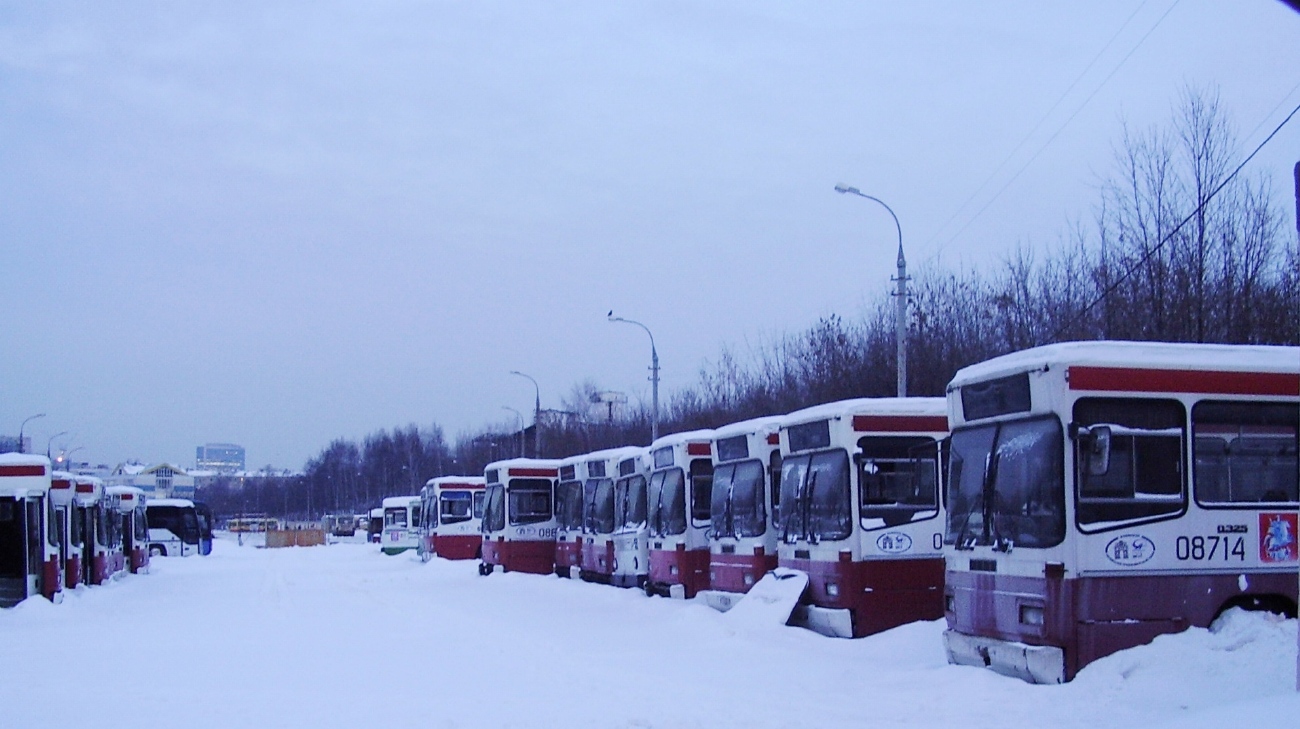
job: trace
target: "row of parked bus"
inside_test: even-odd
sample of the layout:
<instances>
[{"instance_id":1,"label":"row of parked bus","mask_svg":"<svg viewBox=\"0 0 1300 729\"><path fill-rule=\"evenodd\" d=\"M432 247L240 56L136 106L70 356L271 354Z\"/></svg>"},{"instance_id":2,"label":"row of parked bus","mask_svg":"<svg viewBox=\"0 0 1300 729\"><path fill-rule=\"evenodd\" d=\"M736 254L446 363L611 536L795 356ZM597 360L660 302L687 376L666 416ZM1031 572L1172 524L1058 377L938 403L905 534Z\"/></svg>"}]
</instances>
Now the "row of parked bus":
<instances>
[{"instance_id":1,"label":"row of parked bus","mask_svg":"<svg viewBox=\"0 0 1300 729\"><path fill-rule=\"evenodd\" d=\"M50 460L42 455L0 454L0 607L10 607L27 598L40 595L54 602L61 602L64 590L86 585L101 585L125 573L147 573L151 557L207 554L211 549L211 515L204 505L181 499L148 499L141 488L122 485L107 486L98 478L52 470Z\"/></svg>"},{"instance_id":2,"label":"row of parked bus","mask_svg":"<svg viewBox=\"0 0 1300 729\"><path fill-rule=\"evenodd\" d=\"M725 611L777 566L805 575L808 581L791 620L832 636L861 637L911 621L946 618L945 646L949 659L1042 683L1063 683L1096 658L1193 626L1207 626L1227 608L1265 609L1295 617L1297 600L1297 506L1300 501L1300 347L1087 342L1052 345L1007 355L958 371L944 398L859 398L703 431L667 435L646 447L617 448L559 460L515 459L488 464L483 478L434 479L420 496L386 499L383 509L383 549L480 560L480 574L513 571L572 577L681 598L699 597Z\"/></svg>"}]
</instances>

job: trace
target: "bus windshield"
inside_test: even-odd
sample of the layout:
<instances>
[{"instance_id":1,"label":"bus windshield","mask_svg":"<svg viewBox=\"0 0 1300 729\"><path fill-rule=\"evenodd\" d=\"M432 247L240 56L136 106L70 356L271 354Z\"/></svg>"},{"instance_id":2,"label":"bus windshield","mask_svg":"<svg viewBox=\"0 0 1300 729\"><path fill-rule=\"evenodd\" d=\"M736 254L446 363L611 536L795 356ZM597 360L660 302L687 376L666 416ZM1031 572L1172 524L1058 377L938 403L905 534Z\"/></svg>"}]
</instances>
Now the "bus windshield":
<instances>
[{"instance_id":1,"label":"bus windshield","mask_svg":"<svg viewBox=\"0 0 1300 729\"><path fill-rule=\"evenodd\" d=\"M505 530L504 487L500 484L494 484L486 487L485 504L482 525L482 529L485 533Z\"/></svg>"},{"instance_id":2,"label":"bus windshield","mask_svg":"<svg viewBox=\"0 0 1300 729\"><path fill-rule=\"evenodd\" d=\"M587 505L586 516L586 529L589 533L604 534L612 533L614 524L613 480L608 478L588 479L587 484L587 491L590 495L590 500Z\"/></svg>"},{"instance_id":3,"label":"bus windshield","mask_svg":"<svg viewBox=\"0 0 1300 729\"><path fill-rule=\"evenodd\" d=\"M552 485L549 479L511 479L508 502L511 525L533 524L550 520L552 516Z\"/></svg>"},{"instance_id":4,"label":"bus windshield","mask_svg":"<svg viewBox=\"0 0 1300 729\"><path fill-rule=\"evenodd\" d=\"M847 452L838 449L805 455L788 457L783 463L782 476L782 538L788 542L803 540L815 543L825 540L835 541L845 539L852 533L852 517Z\"/></svg>"},{"instance_id":5,"label":"bus windshield","mask_svg":"<svg viewBox=\"0 0 1300 729\"><path fill-rule=\"evenodd\" d=\"M624 528L638 528L646 523L646 479L640 475L630 477L621 479L616 484L616 506L615 523Z\"/></svg>"},{"instance_id":6,"label":"bus windshield","mask_svg":"<svg viewBox=\"0 0 1300 729\"><path fill-rule=\"evenodd\" d=\"M582 483L575 480L560 483L556 488L556 501L555 505L558 529L575 530L582 528L583 507L582 498Z\"/></svg>"},{"instance_id":7,"label":"bus windshield","mask_svg":"<svg viewBox=\"0 0 1300 729\"><path fill-rule=\"evenodd\" d=\"M200 537L200 527L194 507L172 506L147 506L147 520L150 528L167 530L181 539L184 543L198 545Z\"/></svg>"},{"instance_id":8,"label":"bus windshield","mask_svg":"<svg viewBox=\"0 0 1300 729\"><path fill-rule=\"evenodd\" d=\"M756 537L765 534L767 521L763 487L763 466L758 460L719 465L714 472L712 489L711 510L712 529L715 536L730 536L736 538Z\"/></svg>"},{"instance_id":9,"label":"bus windshield","mask_svg":"<svg viewBox=\"0 0 1300 729\"><path fill-rule=\"evenodd\" d=\"M652 477L649 484L648 511L649 533L654 536L667 536L684 534L686 527L685 500L683 472L680 467L656 472Z\"/></svg>"},{"instance_id":10,"label":"bus windshield","mask_svg":"<svg viewBox=\"0 0 1300 729\"><path fill-rule=\"evenodd\" d=\"M471 491L442 491L440 495L440 503L438 514L443 524L451 524L471 520Z\"/></svg>"},{"instance_id":11,"label":"bus windshield","mask_svg":"<svg viewBox=\"0 0 1300 729\"><path fill-rule=\"evenodd\" d=\"M23 579L26 573L24 545L25 517L23 502L12 498L0 498L0 579Z\"/></svg>"},{"instance_id":12,"label":"bus windshield","mask_svg":"<svg viewBox=\"0 0 1300 729\"><path fill-rule=\"evenodd\" d=\"M385 527L392 528L405 528L408 524L408 511L406 507L390 507L385 509L385 514L384 521Z\"/></svg>"},{"instance_id":13,"label":"bus windshield","mask_svg":"<svg viewBox=\"0 0 1300 729\"><path fill-rule=\"evenodd\" d=\"M946 542L962 549L991 545L1006 549L1016 546L1039 548L1054 546L1064 540L1065 522L1063 471L1063 432L1059 421L1054 416L964 428L953 433L948 488L949 515Z\"/></svg>"}]
</instances>

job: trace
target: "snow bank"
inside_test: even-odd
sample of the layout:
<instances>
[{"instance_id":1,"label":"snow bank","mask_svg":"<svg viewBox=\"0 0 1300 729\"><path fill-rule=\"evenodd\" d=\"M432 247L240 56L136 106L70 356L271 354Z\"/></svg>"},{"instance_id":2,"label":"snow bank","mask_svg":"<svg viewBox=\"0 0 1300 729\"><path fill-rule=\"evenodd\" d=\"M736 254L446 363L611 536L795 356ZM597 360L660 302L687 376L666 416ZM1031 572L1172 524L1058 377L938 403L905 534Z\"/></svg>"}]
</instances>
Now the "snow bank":
<instances>
[{"instance_id":1,"label":"snow bank","mask_svg":"<svg viewBox=\"0 0 1300 729\"><path fill-rule=\"evenodd\" d=\"M914 623L864 640L836 640L799 629L739 623L696 602L646 598L638 592L534 575L508 574L479 577L474 562L420 561L412 555L384 556L373 545L340 543L324 547L265 550L219 540L211 558L154 559L152 575L129 576L104 588L78 588L58 607L36 599L0 613L0 704L3 727L181 727L296 726L319 728L387 725L474 727L800 728L861 726L1030 727L1209 727L1290 724L1300 707L1294 688L1296 622L1234 611L1214 631L1192 630L1096 662L1069 685L1033 686L980 669L946 665L940 641L943 622ZM92 700L68 700L77 681ZM135 677L124 674L128 655L139 657ZM111 690L94 676L113 677Z\"/></svg>"}]
</instances>

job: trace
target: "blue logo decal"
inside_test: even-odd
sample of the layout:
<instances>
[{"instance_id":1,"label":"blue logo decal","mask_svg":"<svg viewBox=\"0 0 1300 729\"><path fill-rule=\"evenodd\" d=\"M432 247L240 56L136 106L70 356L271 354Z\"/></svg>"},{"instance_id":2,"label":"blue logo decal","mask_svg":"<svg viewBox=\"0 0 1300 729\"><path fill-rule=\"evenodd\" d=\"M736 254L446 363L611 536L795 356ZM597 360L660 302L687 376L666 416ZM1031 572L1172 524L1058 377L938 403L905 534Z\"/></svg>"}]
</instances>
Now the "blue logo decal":
<instances>
[{"instance_id":1,"label":"blue logo decal","mask_svg":"<svg viewBox=\"0 0 1300 729\"><path fill-rule=\"evenodd\" d=\"M910 536L904 533L898 532L888 532L879 536L876 541L877 546L880 551L889 554L900 554L909 551L912 547L912 540Z\"/></svg>"},{"instance_id":2,"label":"blue logo decal","mask_svg":"<svg viewBox=\"0 0 1300 729\"><path fill-rule=\"evenodd\" d=\"M1107 558L1113 563L1123 566L1135 566L1146 562L1154 556L1155 546L1151 540L1141 535L1129 534L1114 538L1107 545L1105 549Z\"/></svg>"}]
</instances>

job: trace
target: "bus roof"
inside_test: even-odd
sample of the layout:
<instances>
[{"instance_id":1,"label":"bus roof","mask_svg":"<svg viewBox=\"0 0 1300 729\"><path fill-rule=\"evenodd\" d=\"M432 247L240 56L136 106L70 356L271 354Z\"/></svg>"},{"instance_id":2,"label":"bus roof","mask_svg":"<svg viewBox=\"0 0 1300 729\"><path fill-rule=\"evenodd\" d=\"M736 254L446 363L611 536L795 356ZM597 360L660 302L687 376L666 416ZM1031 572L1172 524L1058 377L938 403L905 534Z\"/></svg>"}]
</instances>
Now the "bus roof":
<instances>
[{"instance_id":1,"label":"bus roof","mask_svg":"<svg viewBox=\"0 0 1300 729\"><path fill-rule=\"evenodd\" d=\"M154 506L167 507L194 508L195 504L192 500L172 498L160 498L158 499L152 499L147 502L147 507L156 507Z\"/></svg>"},{"instance_id":2,"label":"bus roof","mask_svg":"<svg viewBox=\"0 0 1300 729\"><path fill-rule=\"evenodd\" d=\"M425 485L440 488L468 488L472 489L481 488L485 488L485 479L481 476L444 476L432 478Z\"/></svg>"},{"instance_id":3,"label":"bus roof","mask_svg":"<svg viewBox=\"0 0 1300 729\"><path fill-rule=\"evenodd\" d=\"M780 426L784 422L785 416L766 416L721 426L713 431L714 440L742 435L777 432Z\"/></svg>"},{"instance_id":4,"label":"bus roof","mask_svg":"<svg viewBox=\"0 0 1300 729\"><path fill-rule=\"evenodd\" d=\"M413 504L418 504L420 500L419 495L408 495L406 496L394 496L384 498L382 502L384 509L402 507L407 507Z\"/></svg>"},{"instance_id":5,"label":"bus roof","mask_svg":"<svg viewBox=\"0 0 1300 729\"><path fill-rule=\"evenodd\" d=\"M1120 341L1087 341L1051 344L1004 355L960 369L948 386L949 391L969 383L1032 370L1076 366L1192 371L1298 374L1293 388L1300 395L1300 347Z\"/></svg>"},{"instance_id":6,"label":"bus roof","mask_svg":"<svg viewBox=\"0 0 1300 729\"><path fill-rule=\"evenodd\" d=\"M810 407L791 413L783 419L782 427L820 420L857 415L899 415L946 416L947 408L945 399L941 397L888 397L884 398L860 398L838 401Z\"/></svg>"},{"instance_id":7,"label":"bus roof","mask_svg":"<svg viewBox=\"0 0 1300 729\"><path fill-rule=\"evenodd\" d=\"M700 429L702 430L689 431L665 435L654 441L649 447L650 450L656 450L666 447L676 446L691 441L712 441L716 431L709 429Z\"/></svg>"}]
</instances>

